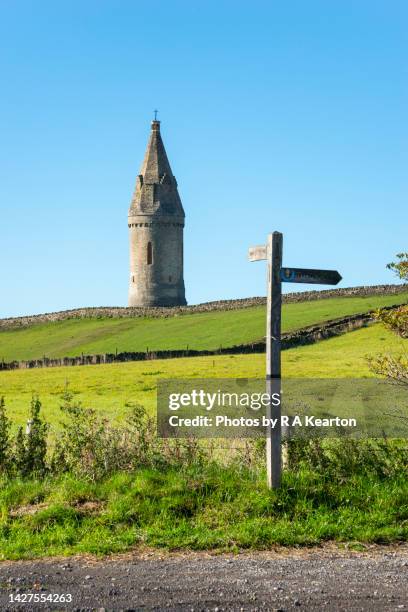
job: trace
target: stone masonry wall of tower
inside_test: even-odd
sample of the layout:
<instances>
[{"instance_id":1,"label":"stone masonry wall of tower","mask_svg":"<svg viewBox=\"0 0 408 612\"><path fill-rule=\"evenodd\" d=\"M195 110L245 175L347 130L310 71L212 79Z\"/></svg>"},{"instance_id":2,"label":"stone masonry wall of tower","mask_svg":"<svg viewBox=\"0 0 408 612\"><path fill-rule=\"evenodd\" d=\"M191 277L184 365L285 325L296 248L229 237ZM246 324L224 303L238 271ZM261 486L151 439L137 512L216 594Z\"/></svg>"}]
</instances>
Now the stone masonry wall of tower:
<instances>
[{"instance_id":1,"label":"stone masonry wall of tower","mask_svg":"<svg viewBox=\"0 0 408 612\"><path fill-rule=\"evenodd\" d=\"M130 244L129 306L173 306L186 304L183 271L183 232L185 215L178 192L176 179L172 173L160 132L160 121L154 120L150 137L142 167L136 181L136 185L129 211L128 221Z\"/></svg>"}]
</instances>

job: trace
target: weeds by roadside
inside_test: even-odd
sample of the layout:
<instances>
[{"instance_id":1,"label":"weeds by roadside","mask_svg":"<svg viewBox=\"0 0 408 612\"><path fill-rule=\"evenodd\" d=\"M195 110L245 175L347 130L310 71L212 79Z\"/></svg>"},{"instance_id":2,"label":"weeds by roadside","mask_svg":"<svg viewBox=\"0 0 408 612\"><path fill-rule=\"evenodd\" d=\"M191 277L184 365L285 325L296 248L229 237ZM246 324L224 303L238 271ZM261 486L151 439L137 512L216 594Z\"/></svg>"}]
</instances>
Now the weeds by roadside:
<instances>
[{"instance_id":1,"label":"weeds by roadside","mask_svg":"<svg viewBox=\"0 0 408 612\"><path fill-rule=\"evenodd\" d=\"M209 446L206 450L196 439L172 440L162 440L157 437L155 420L148 416L144 408L137 404L127 406L128 415L123 425L115 427L109 420L98 415L96 411L85 407L74 400L74 395L67 391L62 395L61 414L61 429L52 447L48 438L49 426L40 417L41 403L38 397L34 397L31 402L30 415L25 432L20 426L14 439L10 437L10 422L6 414L4 398L0 398L0 475L24 478L30 477L43 478L48 475L57 476L61 474L70 473L78 477L96 481L118 471L131 472L142 467L161 469L199 464L209 460Z\"/></svg>"},{"instance_id":2,"label":"weeds by roadside","mask_svg":"<svg viewBox=\"0 0 408 612\"><path fill-rule=\"evenodd\" d=\"M327 540L370 542L389 542L408 539L408 453L405 443L391 440L290 440L288 449L289 463L280 490L269 490L265 485L264 440L244 441L237 453L217 458L207 440L158 440L154 422L139 405L128 406L128 419L123 425L116 427L74 401L71 395L65 393L62 405L63 428L55 446L46 453L47 425L41 420L39 399L31 403L30 428L11 439L4 404L0 401L0 558L18 558L85 552L104 554L126 550L134 546L200 549L236 550L242 548L266 548L274 544L293 545L311 545ZM26 454L36 439L39 444L30 463Z\"/></svg>"}]
</instances>

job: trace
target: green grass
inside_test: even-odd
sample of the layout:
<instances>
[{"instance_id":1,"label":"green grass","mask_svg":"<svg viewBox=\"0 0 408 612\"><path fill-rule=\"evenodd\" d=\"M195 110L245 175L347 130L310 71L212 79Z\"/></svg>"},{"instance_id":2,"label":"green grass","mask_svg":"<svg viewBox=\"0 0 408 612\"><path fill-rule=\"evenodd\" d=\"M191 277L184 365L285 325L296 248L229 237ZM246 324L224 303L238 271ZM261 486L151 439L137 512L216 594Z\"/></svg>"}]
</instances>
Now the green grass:
<instances>
[{"instance_id":1,"label":"green grass","mask_svg":"<svg viewBox=\"0 0 408 612\"><path fill-rule=\"evenodd\" d=\"M108 554L136 548L154 547L162 549L215 550L265 549L275 545L295 546L316 545L328 540L356 543L406 541L408 537L408 481L404 472L393 469L386 479L383 474L349 462L349 454L343 451L343 468L333 465L328 469L318 469L306 463L284 473L282 488L273 491L266 489L263 467L250 471L239 462L232 465L203 464L160 469L144 468L132 473L118 473L99 482L91 482L69 475L41 480L0 480L0 559L17 559L83 553ZM60 397L68 382L69 387L82 402L113 420L123 418L128 402L142 403L151 414L155 409L157 379L161 377L263 377L265 370L265 354L249 354L123 363L95 366L37 369L0 372L0 395L5 395L8 412L15 426L26 420L31 395L38 392L43 403L42 415L56 430L60 417ZM283 376L288 377L370 377L366 357L380 352L407 353L408 343L377 324L338 337L283 352Z\"/></svg>"},{"instance_id":2,"label":"green grass","mask_svg":"<svg viewBox=\"0 0 408 612\"><path fill-rule=\"evenodd\" d=\"M268 490L265 485L265 474L261 471L254 473L241 468L210 465L182 470L166 470L142 469L133 474L119 473L99 483L91 483L68 476L54 480L1 482L0 491L0 559L16 559L82 553L104 554L125 551L132 547L153 547L169 549L209 549L228 550L268 548L275 544L288 545L315 545L330 539L345 542L388 542L408 540L408 481L405 476L382 479L374 475L355 474L342 479L304 469L285 473L281 490Z\"/></svg>"},{"instance_id":3,"label":"green grass","mask_svg":"<svg viewBox=\"0 0 408 612\"><path fill-rule=\"evenodd\" d=\"M209 377L263 377L265 372L265 354L238 355L189 358L109 364L105 365L51 368L0 372L0 395L5 395L8 412L15 425L26 421L28 408L32 394L38 393L43 403L43 413L47 421L55 426L59 420L60 397L68 382L70 390L85 404L112 418L122 418L126 402L142 403L151 414L155 411L156 399L156 382L158 378ZM408 352L408 341L399 338L378 324L311 345L288 350L282 353L284 377L358 377L371 376L365 357L382 352L401 354Z\"/></svg>"},{"instance_id":4,"label":"green grass","mask_svg":"<svg viewBox=\"0 0 408 612\"><path fill-rule=\"evenodd\" d=\"M73 356L82 354L111 353L117 351L145 351L147 347L151 350L192 348L197 349L215 349L258 340L265 335L265 307L255 307L241 310L200 313L163 318L85 319L70 320L36 325L25 328L0 332L0 359L7 361L50 357ZM396 295L327 299L308 302L303 302L283 305L283 330L288 331L300 328L323 321L370 310L383 306L408 302L408 292Z\"/></svg>"}]
</instances>

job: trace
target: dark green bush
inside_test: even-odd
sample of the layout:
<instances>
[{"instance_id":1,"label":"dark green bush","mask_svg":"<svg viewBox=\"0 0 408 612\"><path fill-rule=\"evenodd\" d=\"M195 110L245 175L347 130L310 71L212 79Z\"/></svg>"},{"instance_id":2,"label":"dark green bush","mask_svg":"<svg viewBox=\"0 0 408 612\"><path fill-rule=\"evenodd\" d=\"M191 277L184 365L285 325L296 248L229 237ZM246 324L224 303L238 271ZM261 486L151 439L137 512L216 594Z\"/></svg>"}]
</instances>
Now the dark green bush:
<instances>
[{"instance_id":1,"label":"dark green bush","mask_svg":"<svg viewBox=\"0 0 408 612\"><path fill-rule=\"evenodd\" d=\"M18 475L23 477L34 476L42 477L48 472L47 459L47 439L49 426L40 418L41 403L38 397L33 397L31 401L30 414L25 433L21 426L18 430L14 446L14 452L11 458L11 471Z\"/></svg>"},{"instance_id":2,"label":"dark green bush","mask_svg":"<svg viewBox=\"0 0 408 612\"><path fill-rule=\"evenodd\" d=\"M4 397L1 397L0 400L0 474L7 474L10 469L10 441L9 437L10 423L7 417L5 409L5 404Z\"/></svg>"}]
</instances>

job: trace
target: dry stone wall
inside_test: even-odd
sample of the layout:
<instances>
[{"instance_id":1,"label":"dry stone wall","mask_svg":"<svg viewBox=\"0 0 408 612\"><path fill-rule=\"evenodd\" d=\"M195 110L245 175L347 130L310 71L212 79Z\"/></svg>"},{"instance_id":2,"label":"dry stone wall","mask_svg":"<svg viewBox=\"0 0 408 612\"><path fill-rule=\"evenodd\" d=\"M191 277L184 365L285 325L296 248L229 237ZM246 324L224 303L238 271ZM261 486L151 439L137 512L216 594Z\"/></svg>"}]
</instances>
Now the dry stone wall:
<instances>
[{"instance_id":1,"label":"dry stone wall","mask_svg":"<svg viewBox=\"0 0 408 612\"><path fill-rule=\"evenodd\" d=\"M215 350L206 350L182 349L139 352L124 352L113 354L81 355L81 356L50 359L45 357L42 359L26 361L0 362L0 370L28 369L37 368L104 364L109 363L185 357L230 354L260 353L265 351L265 340L261 339L256 342L228 347L220 347ZM371 313L363 313L329 321L282 335L282 349L288 349L301 345L310 344L366 326L373 321Z\"/></svg>"},{"instance_id":2,"label":"dry stone wall","mask_svg":"<svg viewBox=\"0 0 408 612\"><path fill-rule=\"evenodd\" d=\"M39 323L62 321L70 319L97 318L139 318L143 317L156 318L163 318L202 312L210 312L241 309L265 305L266 297L253 297L241 299L215 301L191 306L145 308L141 307L87 307L63 311L27 316L0 319L0 330L24 327ZM283 303L291 303L339 297L362 297L376 295L389 295L398 294L408 291L408 284L400 285L381 285L311 291L285 294L283 298Z\"/></svg>"}]
</instances>

